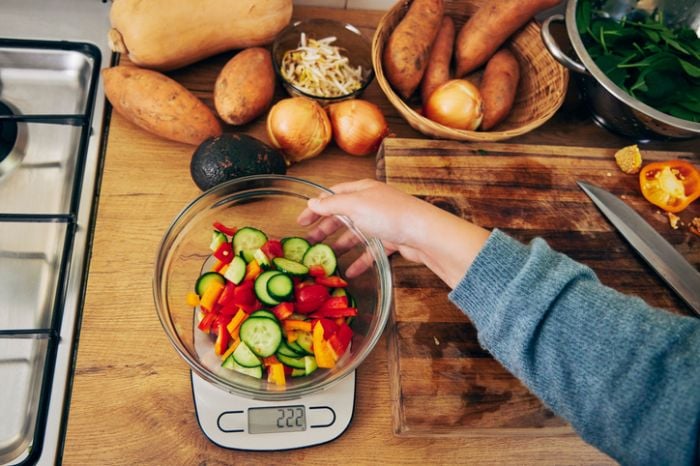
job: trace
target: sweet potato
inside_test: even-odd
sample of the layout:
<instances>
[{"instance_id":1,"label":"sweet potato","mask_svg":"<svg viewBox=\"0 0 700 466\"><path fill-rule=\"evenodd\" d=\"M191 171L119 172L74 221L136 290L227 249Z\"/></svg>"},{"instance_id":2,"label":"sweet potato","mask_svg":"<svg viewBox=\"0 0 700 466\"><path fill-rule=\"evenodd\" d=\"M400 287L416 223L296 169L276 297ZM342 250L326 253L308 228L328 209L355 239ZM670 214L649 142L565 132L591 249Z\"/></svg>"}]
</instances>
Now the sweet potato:
<instances>
[{"instance_id":1,"label":"sweet potato","mask_svg":"<svg viewBox=\"0 0 700 466\"><path fill-rule=\"evenodd\" d=\"M276 36L290 21L293 9L293 0L202 0L194 1L172 0L114 0L110 10L111 29L108 36L112 50L127 55L132 63L142 67L164 71L178 68L225 51L264 45L272 42Z\"/></svg>"},{"instance_id":2,"label":"sweet potato","mask_svg":"<svg viewBox=\"0 0 700 466\"><path fill-rule=\"evenodd\" d=\"M188 144L198 145L209 137L221 135L222 131L221 125L212 111L203 102L174 80L158 72L131 66L116 66L102 71L105 93L107 98L117 112L125 118L140 127L160 137Z\"/></svg>"},{"instance_id":3,"label":"sweet potato","mask_svg":"<svg viewBox=\"0 0 700 466\"><path fill-rule=\"evenodd\" d=\"M240 52L227 62L220 72L216 80L214 90L214 100L216 111L225 122L234 125L241 125L249 122L259 116L270 106L274 96L275 86L275 74L270 53L267 49L259 47L253 47Z\"/></svg>"},{"instance_id":4,"label":"sweet potato","mask_svg":"<svg viewBox=\"0 0 700 466\"><path fill-rule=\"evenodd\" d=\"M513 33L528 22L533 16L539 12L557 5L561 0L504 0L484 3L462 27L458 33L455 45L456 67L456 75L461 78L483 65L501 46Z\"/></svg>"},{"instance_id":5,"label":"sweet potato","mask_svg":"<svg viewBox=\"0 0 700 466\"><path fill-rule=\"evenodd\" d=\"M431 48L440 26L444 11L444 4L442 0L414 0L404 16L390 35L385 45L382 58L384 71L388 81L397 91L401 97L408 99L419 85L427 65Z\"/></svg>"},{"instance_id":6,"label":"sweet potato","mask_svg":"<svg viewBox=\"0 0 700 466\"><path fill-rule=\"evenodd\" d=\"M455 29L453 20L447 15L443 17L441 25L432 47L427 67L424 73L421 83L421 98L424 106L433 91L441 85L450 80L451 76L450 71L455 35Z\"/></svg>"},{"instance_id":7,"label":"sweet potato","mask_svg":"<svg viewBox=\"0 0 700 466\"><path fill-rule=\"evenodd\" d=\"M483 104L483 117L481 125L481 130L488 130L494 127L499 123L509 114L514 102L520 75L519 63L513 54L506 48L502 48L488 61L481 81L480 88Z\"/></svg>"}]
</instances>

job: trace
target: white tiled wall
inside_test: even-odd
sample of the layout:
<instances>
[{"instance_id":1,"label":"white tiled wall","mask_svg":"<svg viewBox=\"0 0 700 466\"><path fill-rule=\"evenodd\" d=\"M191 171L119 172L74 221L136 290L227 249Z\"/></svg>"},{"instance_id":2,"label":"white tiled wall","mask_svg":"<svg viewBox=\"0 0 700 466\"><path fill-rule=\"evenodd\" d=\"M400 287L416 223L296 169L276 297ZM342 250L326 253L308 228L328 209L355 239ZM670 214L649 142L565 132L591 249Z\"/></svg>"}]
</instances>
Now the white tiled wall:
<instances>
[{"instance_id":1,"label":"white tiled wall","mask_svg":"<svg viewBox=\"0 0 700 466\"><path fill-rule=\"evenodd\" d=\"M338 8L355 9L380 10L387 10L398 0L293 0L294 4L302 5Z\"/></svg>"}]
</instances>

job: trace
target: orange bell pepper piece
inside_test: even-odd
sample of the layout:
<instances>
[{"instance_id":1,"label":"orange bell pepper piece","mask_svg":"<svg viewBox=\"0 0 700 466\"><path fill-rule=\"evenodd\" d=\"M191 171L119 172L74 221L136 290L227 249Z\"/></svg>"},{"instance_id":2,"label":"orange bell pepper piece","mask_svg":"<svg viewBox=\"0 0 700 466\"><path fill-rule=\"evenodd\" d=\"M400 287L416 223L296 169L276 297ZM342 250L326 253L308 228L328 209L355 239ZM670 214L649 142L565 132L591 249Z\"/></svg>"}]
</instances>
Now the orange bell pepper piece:
<instances>
[{"instance_id":1,"label":"orange bell pepper piece","mask_svg":"<svg viewBox=\"0 0 700 466\"><path fill-rule=\"evenodd\" d=\"M287 332L295 330L299 330L311 333L312 331L312 325L311 321L298 320L294 319L288 319L282 321L283 331Z\"/></svg>"},{"instance_id":2,"label":"orange bell pepper piece","mask_svg":"<svg viewBox=\"0 0 700 466\"><path fill-rule=\"evenodd\" d=\"M314 354L319 368L331 368L335 366L335 360L326 340L324 338L324 330L323 326L319 321L314 325L312 338Z\"/></svg>"},{"instance_id":3,"label":"orange bell pepper piece","mask_svg":"<svg viewBox=\"0 0 700 466\"><path fill-rule=\"evenodd\" d=\"M227 326L227 330L233 339L239 339L239 331L241 324L245 321L248 316L246 312L239 308L236 313L228 324Z\"/></svg>"},{"instance_id":4,"label":"orange bell pepper piece","mask_svg":"<svg viewBox=\"0 0 700 466\"><path fill-rule=\"evenodd\" d=\"M278 362L271 364L268 368L268 382L278 385L282 386L286 384L286 381L283 364Z\"/></svg>"},{"instance_id":5,"label":"orange bell pepper piece","mask_svg":"<svg viewBox=\"0 0 700 466\"><path fill-rule=\"evenodd\" d=\"M207 311L212 311L220 296L224 289L224 284L213 280L205 290L200 300L200 307Z\"/></svg>"}]
</instances>

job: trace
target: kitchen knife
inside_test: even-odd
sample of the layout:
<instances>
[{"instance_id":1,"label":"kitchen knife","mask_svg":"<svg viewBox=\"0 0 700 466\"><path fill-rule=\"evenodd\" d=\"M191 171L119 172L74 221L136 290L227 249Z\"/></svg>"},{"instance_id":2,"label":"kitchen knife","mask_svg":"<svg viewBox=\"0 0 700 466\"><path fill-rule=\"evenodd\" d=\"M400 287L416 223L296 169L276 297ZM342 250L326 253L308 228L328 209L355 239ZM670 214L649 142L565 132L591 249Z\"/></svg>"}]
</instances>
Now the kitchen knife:
<instances>
[{"instance_id":1,"label":"kitchen knife","mask_svg":"<svg viewBox=\"0 0 700 466\"><path fill-rule=\"evenodd\" d=\"M691 264L667 241L637 213L629 206L616 196L603 189L581 181L576 181L581 189L589 196L604 215L641 256L659 275L696 313L700 316L700 272Z\"/></svg>"}]
</instances>

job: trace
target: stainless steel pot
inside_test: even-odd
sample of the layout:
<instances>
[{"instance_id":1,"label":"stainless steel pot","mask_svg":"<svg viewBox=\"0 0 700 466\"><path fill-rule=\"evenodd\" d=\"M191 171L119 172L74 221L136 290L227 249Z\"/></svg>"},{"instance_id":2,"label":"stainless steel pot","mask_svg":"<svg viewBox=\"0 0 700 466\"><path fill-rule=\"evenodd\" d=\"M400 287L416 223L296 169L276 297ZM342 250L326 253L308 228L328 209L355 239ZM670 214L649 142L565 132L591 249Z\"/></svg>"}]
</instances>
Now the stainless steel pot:
<instances>
[{"instance_id":1,"label":"stainless steel pot","mask_svg":"<svg viewBox=\"0 0 700 466\"><path fill-rule=\"evenodd\" d=\"M575 72L574 76L596 122L613 132L642 142L652 139L686 139L700 136L700 124L667 115L637 100L613 83L598 67L587 52L578 30L576 20L577 0L567 0L565 15L555 14L544 20L541 31L543 40L550 53L563 65ZM620 18L641 7L648 11L658 7L663 10L667 24L691 26L697 33L700 29L700 3L696 0L652 0L648 1L624 0L608 0L601 8L612 17ZM565 22L568 37L578 60L572 59L559 46L551 32L552 22Z\"/></svg>"}]
</instances>

